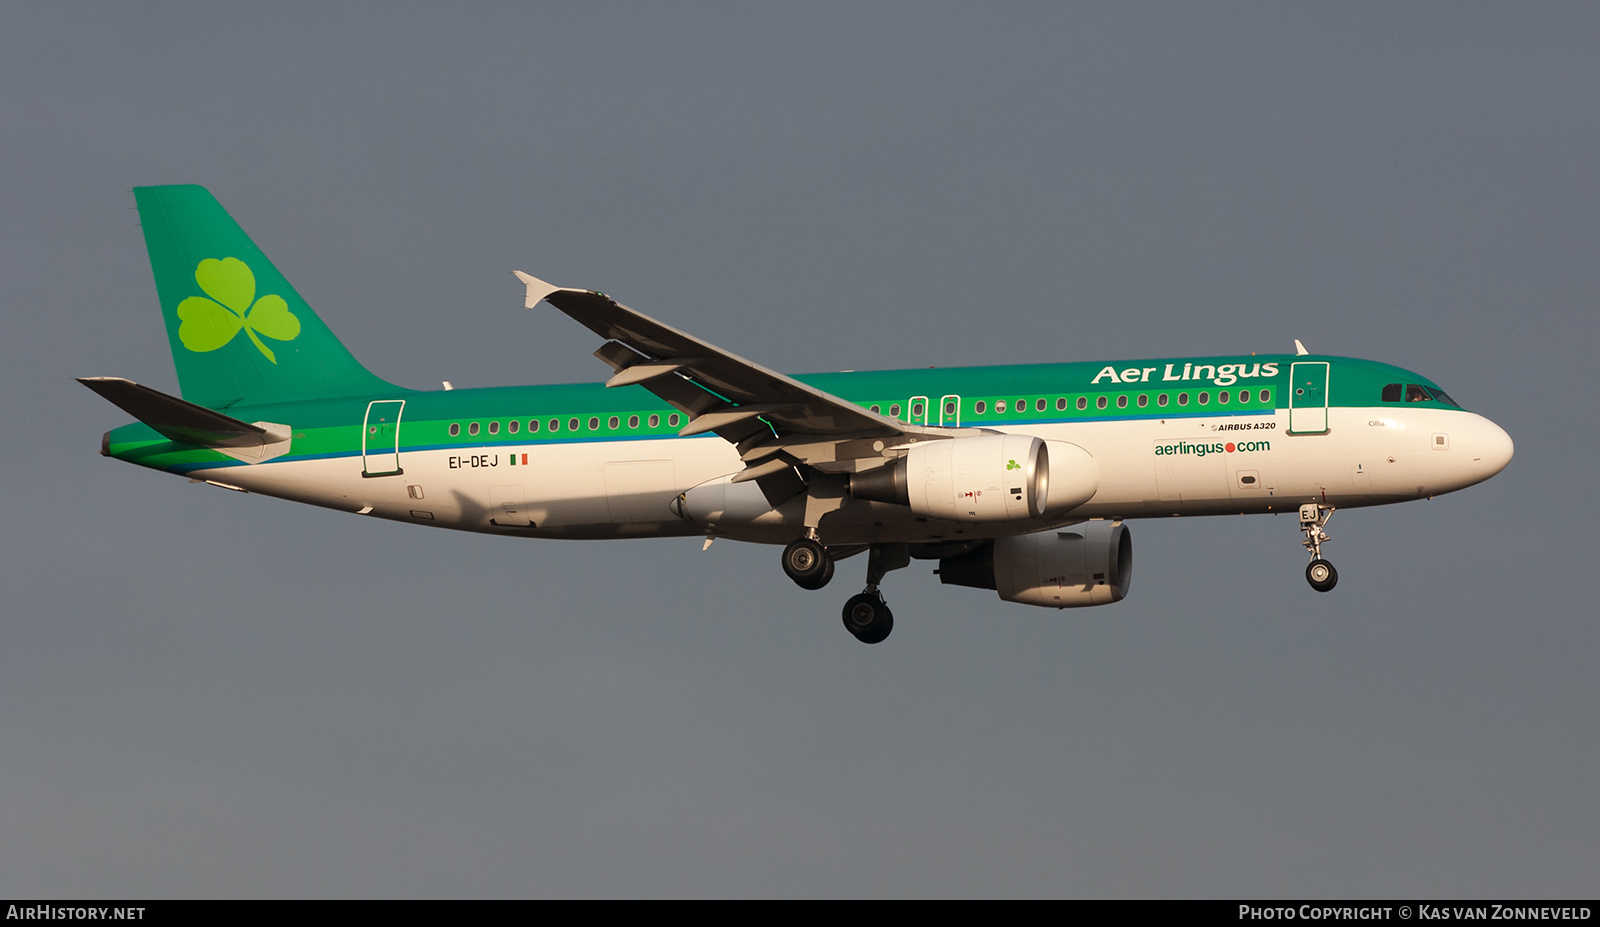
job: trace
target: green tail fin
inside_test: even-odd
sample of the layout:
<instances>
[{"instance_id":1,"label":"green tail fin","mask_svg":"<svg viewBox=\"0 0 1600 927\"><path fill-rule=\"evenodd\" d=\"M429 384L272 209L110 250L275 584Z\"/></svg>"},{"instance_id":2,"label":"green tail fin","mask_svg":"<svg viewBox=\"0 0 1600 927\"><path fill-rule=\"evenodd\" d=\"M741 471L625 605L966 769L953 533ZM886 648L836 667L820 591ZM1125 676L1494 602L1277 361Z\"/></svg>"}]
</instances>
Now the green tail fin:
<instances>
[{"instance_id":1,"label":"green tail fin","mask_svg":"<svg viewBox=\"0 0 1600 927\"><path fill-rule=\"evenodd\" d=\"M138 187L134 191L182 394L185 400L211 408L344 396L394 393L397 388L369 372L350 354L273 265L205 188L193 185Z\"/></svg>"}]
</instances>

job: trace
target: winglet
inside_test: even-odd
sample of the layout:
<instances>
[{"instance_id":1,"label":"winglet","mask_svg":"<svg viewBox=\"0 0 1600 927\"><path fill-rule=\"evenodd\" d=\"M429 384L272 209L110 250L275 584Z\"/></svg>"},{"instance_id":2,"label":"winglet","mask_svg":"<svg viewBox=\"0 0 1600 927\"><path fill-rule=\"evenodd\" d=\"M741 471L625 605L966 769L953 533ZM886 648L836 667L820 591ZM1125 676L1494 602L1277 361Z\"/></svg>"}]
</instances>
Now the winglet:
<instances>
[{"instance_id":1,"label":"winglet","mask_svg":"<svg viewBox=\"0 0 1600 927\"><path fill-rule=\"evenodd\" d=\"M525 308L531 309L536 307L538 303L551 294L564 288L552 285L531 275L521 271L513 271L514 275L526 286Z\"/></svg>"},{"instance_id":2,"label":"winglet","mask_svg":"<svg viewBox=\"0 0 1600 927\"><path fill-rule=\"evenodd\" d=\"M1294 343L1297 356L1302 356L1310 354L1299 339L1294 339ZM531 294L532 287L530 283L530 292Z\"/></svg>"}]
</instances>

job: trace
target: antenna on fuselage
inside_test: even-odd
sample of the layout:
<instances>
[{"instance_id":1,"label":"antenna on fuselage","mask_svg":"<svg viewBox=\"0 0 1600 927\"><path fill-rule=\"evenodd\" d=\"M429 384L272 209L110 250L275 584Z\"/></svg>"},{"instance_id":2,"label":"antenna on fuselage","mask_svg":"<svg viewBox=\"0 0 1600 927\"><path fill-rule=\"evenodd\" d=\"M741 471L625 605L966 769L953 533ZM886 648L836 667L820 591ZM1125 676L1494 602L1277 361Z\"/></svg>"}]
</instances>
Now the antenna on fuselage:
<instances>
[{"instance_id":1,"label":"antenna on fuselage","mask_svg":"<svg viewBox=\"0 0 1600 927\"><path fill-rule=\"evenodd\" d=\"M1294 344L1297 356L1303 356L1309 353L1305 347L1299 339L1294 339Z\"/></svg>"}]
</instances>

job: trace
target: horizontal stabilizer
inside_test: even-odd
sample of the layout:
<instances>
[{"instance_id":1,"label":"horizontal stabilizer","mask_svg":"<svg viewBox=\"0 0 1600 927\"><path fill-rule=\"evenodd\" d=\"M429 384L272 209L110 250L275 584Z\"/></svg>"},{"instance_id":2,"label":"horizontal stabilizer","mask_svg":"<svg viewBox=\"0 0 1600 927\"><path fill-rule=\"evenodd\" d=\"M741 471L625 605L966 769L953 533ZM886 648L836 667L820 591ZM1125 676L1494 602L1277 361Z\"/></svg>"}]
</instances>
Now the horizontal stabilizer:
<instances>
[{"instance_id":1,"label":"horizontal stabilizer","mask_svg":"<svg viewBox=\"0 0 1600 927\"><path fill-rule=\"evenodd\" d=\"M238 458L252 461L271 458L286 450L290 435L288 427L264 423L248 423L126 379L111 377L78 378L86 386L164 436L177 442L218 449ZM278 443L285 446L277 454L259 450Z\"/></svg>"}]
</instances>

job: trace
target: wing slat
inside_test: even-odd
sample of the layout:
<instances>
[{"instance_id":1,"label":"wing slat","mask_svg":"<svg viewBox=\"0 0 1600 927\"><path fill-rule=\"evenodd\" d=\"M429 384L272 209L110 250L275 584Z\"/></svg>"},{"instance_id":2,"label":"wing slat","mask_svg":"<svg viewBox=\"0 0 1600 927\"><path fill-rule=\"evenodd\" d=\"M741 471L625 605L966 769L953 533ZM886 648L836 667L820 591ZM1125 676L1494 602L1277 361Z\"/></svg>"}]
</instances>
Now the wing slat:
<instances>
[{"instance_id":1,"label":"wing slat","mask_svg":"<svg viewBox=\"0 0 1600 927\"><path fill-rule=\"evenodd\" d=\"M823 436L836 433L875 433L889 438L903 432L904 425L734 354L620 304L601 292L555 287L532 276L516 272L527 288L526 304L535 305L541 298L601 337L626 346L646 357L642 362L616 371L615 385L639 384L672 403L670 392L682 399L681 392L660 389L675 380L686 380L738 407L755 403L781 410L762 414L782 434L791 433ZM702 415L719 409L706 408L698 411Z\"/></svg>"},{"instance_id":2,"label":"wing slat","mask_svg":"<svg viewBox=\"0 0 1600 927\"><path fill-rule=\"evenodd\" d=\"M679 435L688 436L711 432L738 446L743 455L756 445L788 450L803 472L812 465L831 470L854 469L844 461L886 453L883 448L922 438L942 439L979 433L983 430L913 425L876 413L734 354L627 307L601 292L558 287L517 270L514 275L526 285L525 306L532 308L544 300L607 341L595 354L614 370L607 387L639 385L691 418ZM745 471L765 489L770 481L782 479L786 467L761 467L764 476Z\"/></svg>"}]
</instances>

